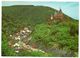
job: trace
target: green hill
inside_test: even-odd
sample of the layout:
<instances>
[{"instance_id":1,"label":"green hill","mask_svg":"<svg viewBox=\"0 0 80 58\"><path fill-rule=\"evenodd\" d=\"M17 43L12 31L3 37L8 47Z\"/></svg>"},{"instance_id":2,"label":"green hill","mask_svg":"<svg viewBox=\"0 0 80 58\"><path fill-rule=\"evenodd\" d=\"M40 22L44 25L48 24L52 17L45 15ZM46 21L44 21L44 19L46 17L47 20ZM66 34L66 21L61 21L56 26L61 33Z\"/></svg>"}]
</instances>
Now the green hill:
<instances>
[{"instance_id":1,"label":"green hill","mask_svg":"<svg viewBox=\"0 0 80 58\"><path fill-rule=\"evenodd\" d=\"M8 56L19 56L15 54L8 46L9 35L12 34L13 34L18 31L22 28L28 26L30 26L33 31L31 35L32 37L32 39L30 43L31 44L35 43L37 47L41 49L46 51L46 52L51 55L48 56L77 56L78 54L78 20L76 20L64 14L64 18L65 22L52 22L51 25L49 25L47 24L48 20L48 18L49 20L52 13L53 15L55 11L58 11L54 9L49 7L44 6L40 6L26 5L15 5L13 6L3 6L2 9L2 55L5 56L3 55ZM62 53L64 52L60 53L62 54L56 53L55 54L54 49L58 49L57 50L56 52L58 52L58 50L60 51L64 51L64 49L66 53ZM35 56L34 54L27 55L25 51L25 55L26 56ZM24 54L19 54L22 56L24 55ZM44 56L42 53L40 56ZM49 55L44 55L47 56ZM51 52L52 50L53 52ZM24 53L23 51L22 53ZM37 56L39 55L35 55Z\"/></svg>"}]
</instances>

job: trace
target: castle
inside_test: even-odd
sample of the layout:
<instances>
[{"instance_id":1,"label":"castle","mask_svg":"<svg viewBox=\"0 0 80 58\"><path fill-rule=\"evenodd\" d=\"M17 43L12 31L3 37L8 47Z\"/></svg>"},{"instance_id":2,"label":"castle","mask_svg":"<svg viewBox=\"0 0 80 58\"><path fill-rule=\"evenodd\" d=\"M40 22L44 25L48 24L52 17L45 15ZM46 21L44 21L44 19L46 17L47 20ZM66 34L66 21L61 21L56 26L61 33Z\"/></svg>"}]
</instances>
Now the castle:
<instances>
[{"instance_id":1,"label":"castle","mask_svg":"<svg viewBox=\"0 0 80 58\"><path fill-rule=\"evenodd\" d=\"M55 11L54 15L51 15L50 20L53 21L63 21L64 19L64 15L61 9L59 11Z\"/></svg>"}]
</instances>

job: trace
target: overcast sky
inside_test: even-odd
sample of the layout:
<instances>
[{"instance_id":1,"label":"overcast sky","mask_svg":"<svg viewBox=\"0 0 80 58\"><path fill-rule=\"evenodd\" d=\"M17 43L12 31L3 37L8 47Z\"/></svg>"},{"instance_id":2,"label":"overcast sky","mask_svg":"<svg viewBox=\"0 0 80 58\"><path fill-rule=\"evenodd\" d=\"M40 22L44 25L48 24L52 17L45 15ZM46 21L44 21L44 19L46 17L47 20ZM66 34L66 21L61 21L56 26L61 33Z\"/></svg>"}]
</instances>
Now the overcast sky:
<instances>
[{"instance_id":1,"label":"overcast sky","mask_svg":"<svg viewBox=\"0 0 80 58\"><path fill-rule=\"evenodd\" d=\"M64 13L73 18L78 19L79 19L79 3L77 2L34 2L20 1L4 1L6 2L2 2L2 6L6 6L17 5L34 5L39 6L37 5L42 6L48 6L54 8L58 10L61 8L63 12Z\"/></svg>"}]
</instances>

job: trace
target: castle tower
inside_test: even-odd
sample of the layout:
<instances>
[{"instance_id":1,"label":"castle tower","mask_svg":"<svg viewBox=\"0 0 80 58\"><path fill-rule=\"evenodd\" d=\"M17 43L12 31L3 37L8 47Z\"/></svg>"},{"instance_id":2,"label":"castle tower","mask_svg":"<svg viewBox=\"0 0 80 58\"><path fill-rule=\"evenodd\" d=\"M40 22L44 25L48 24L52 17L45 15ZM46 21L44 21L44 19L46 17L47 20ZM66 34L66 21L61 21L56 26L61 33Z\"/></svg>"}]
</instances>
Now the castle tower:
<instances>
[{"instance_id":1,"label":"castle tower","mask_svg":"<svg viewBox=\"0 0 80 58\"><path fill-rule=\"evenodd\" d=\"M59 13L62 13L62 10L60 8Z\"/></svg>"}]
</instances>

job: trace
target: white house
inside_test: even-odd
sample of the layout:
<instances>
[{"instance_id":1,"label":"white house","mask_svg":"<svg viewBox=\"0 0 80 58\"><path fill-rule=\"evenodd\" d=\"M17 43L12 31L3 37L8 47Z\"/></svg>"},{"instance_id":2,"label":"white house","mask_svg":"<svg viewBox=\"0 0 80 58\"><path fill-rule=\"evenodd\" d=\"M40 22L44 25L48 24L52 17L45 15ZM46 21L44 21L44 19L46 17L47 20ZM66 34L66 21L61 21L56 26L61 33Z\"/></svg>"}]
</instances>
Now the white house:
<instances>
[{"instance_id":1,"label":"white house","mask_svg":"<svg viewBox=\"0 0 80 58\"><path fill-rule=\"evenodd\" d=\"M20 40L20 36L16 36L18 37L15 37L15 40Z\"/></svg>"},{"instance_id":2,"label":"white house","mask_svg":"<svg viewBox=\"0 0 80 58\"><path fill-rule=\"evenodd\" d=\"M16 47L14 46L20 46L20 44L19 43L16 43L12 46Z\"/></svg>"}]
</instances>

